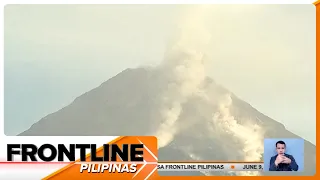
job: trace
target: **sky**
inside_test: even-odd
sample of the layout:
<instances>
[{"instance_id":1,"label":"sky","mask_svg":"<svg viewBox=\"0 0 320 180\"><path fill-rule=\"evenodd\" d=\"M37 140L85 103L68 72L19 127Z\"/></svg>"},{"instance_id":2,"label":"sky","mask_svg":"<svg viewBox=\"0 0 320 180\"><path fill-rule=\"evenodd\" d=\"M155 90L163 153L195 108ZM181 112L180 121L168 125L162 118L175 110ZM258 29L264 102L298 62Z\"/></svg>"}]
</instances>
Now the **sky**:
<instances>
[{"instance_id":1,"label":"sky","mask_svg":"<svg viewBox=\"0 0 320 180\"><path fill-rule=\"evenodd\" d=\"M5 10L5 30L4 73L5 102L4 107L5 131L6 135L15 135L27 129L43 117L60 109L69 104L78 96L98 86L103 82L127 68L132 68L144 65L157 65L162 59L166 48L170 39L176 32L179 17L184 16L185 9L192 6L170 5L28 5L6 5ZM212 36L207 55L209 60L206 65L207 75L213 78L222 85L263 113L285 125L287 129L315 144L315 14L315 9L313 5L211 5L209 13L204 18L207 30Z\"/></svg>"}]
</instances>

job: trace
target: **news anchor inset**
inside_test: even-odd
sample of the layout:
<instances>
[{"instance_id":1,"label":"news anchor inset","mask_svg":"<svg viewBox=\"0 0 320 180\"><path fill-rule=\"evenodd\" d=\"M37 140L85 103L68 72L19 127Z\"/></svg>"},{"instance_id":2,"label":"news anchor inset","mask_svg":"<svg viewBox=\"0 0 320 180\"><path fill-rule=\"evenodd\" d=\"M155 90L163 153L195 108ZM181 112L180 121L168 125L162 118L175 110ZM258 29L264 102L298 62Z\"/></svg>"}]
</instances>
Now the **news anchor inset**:
<instances>
[{"instance_id":1,"label":"news anchor inset","mask_svg":"<svg viewBox=\"0 0 320 180\"><path fill-rule=\"evenodd\" d=\"M295 159L292 155L284 153L286 152L286 144L285 142L280 140L276 142L275 146L277 154L276 155L271 157L270 162L269 171L298 171L299 167L295 160Z\"/></svg>"}]
</instances>

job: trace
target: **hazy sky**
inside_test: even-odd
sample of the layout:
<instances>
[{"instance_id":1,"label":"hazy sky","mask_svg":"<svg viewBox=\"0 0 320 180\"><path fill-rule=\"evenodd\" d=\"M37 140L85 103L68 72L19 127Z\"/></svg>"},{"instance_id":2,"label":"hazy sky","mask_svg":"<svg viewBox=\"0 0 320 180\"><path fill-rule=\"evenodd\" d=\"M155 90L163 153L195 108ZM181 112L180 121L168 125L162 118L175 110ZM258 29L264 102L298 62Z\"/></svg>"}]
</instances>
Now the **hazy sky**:
<instances>
[{"instance_id":1,"label":"hazy sky","mask_svg":"<svg viewBox=\"0 0 320 180\"><path fill-rule=\"evenodd\" d=\"M80 95L92 89L116 74L127 68L142 65L151 65L159 63L162 59L167 43L174 32L178 17L182 15L186 6L170 5L106 5L102 6L92 5L10 5L5 7L5 134L14 135L28 128L35 122L48 114L56 111L67 105ZM284 123L287 128L297 134L315 143L315 11L315 7L311 5L214 5L206 18L206 27L212 36L212 42L208 54L210 61L206 66L208 75L265 114L278 121Z\"/></svg>"}]
</instances>

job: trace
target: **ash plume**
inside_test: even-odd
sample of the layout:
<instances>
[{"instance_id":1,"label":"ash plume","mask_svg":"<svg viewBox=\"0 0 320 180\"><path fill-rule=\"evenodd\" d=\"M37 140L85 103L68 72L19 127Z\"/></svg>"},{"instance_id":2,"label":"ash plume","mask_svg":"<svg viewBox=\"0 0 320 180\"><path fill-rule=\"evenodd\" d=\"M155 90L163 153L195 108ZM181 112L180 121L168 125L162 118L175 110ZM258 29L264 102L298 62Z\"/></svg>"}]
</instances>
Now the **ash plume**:
<instances>
[{"instance_id":1,"label":"ash plume","mask_svg":"<svg viewBox=\"0 0 320 180\"><path fill-rule=\"evenodd\" d=\"M183 110L182 105L192 96L197 95L209 101L218 101L222 98L222 102L219 102L217 112L213 112L213 116L211 120L214 126L211 130L216 134L221 134L229 136L239 142L242 148L238 153L243 157L242 161L260 161L263 150L263 134L259 125L246 125L238 124L236 119L231 115L230 108L232 105L232 100L230 95L226 95L222 97L211 97L201 88L206 76L204 62L211 36L205 25L205 14L211 9L201 5L195 8L189 10L180 22L178 34L167 50L162 63L157 67L168 84L167 88L160 94L161 104L160 112L161 118L161 124L154 134L158 137L158 141L159 148L166 146L173 140L175 136L181 130L177 123ZM238 175L257 175L259 174L248 172L235 173Z\"/></svg>"},{"instance_id":2,"label":"ash plume","mask_svg":"<svg viewBox=\"0 0 320 180\"><path fill-rule=\"evenodd\" d=\"M158 67L160 72L161 72L168 83L166 91L161 94L161 104L162 102L161 115L163 120L157 132L155 133L159 140L159 147L163 147L172 141L173 137L180 129L175 125L177 120L178 120L182 110L182 104L186 102L188 98L198 91L200 86L204 80L206 76L204 65L204 60L205 48L210 39L210 35L199 20L203 18L203 11L199 8L188 12L188 16L184 16L179 27L180 31L166 53L163 61ZM191 13L196 11L198 13Z\"/></svg>"},{"instance_id":3,"label":"ash plume","mask_svg":"<svg viewBox=\"0 0 320 180\"><path fill-rule=\"evenodd\" d=\"M219 109L213 116L213 123L222 131L219 133L226 133L235 138L241 143L242 149L240 152L242 155L244 161L254 161L256 162L261 161L263 150L263 140L264 138L262 128L256 124L243 126L243 125L238 123L236 119L232 116L230 112L230 108L232 105L232 99L229 94L224 96L224 100L219 104ZM236 174L241 175L259 175L259 172L236 172Z\"/></svg>"}]
</instances>

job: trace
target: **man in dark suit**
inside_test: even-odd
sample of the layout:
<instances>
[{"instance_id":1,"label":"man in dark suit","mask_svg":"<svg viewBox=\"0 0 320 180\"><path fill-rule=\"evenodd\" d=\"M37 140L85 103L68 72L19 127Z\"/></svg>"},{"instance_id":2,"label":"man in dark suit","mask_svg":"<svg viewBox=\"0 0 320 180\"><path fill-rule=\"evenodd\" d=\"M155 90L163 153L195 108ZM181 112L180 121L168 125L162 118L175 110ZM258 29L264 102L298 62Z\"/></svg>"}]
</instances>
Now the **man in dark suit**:
<instances>
[{"instance_id":1,"label":"man in dark suit","mask_svg":"<svg viewBox=\"0 0 320 180\"><path fill-rule=\"evenodd\" d=\"M270 164L269 171L298 171L298 167L299 168L293 156L285 153L286 147L286 145L284 141L279 141L276 143L276 147L277 155L273 156L270 160Z\"/></svg>"}]
</instances>

